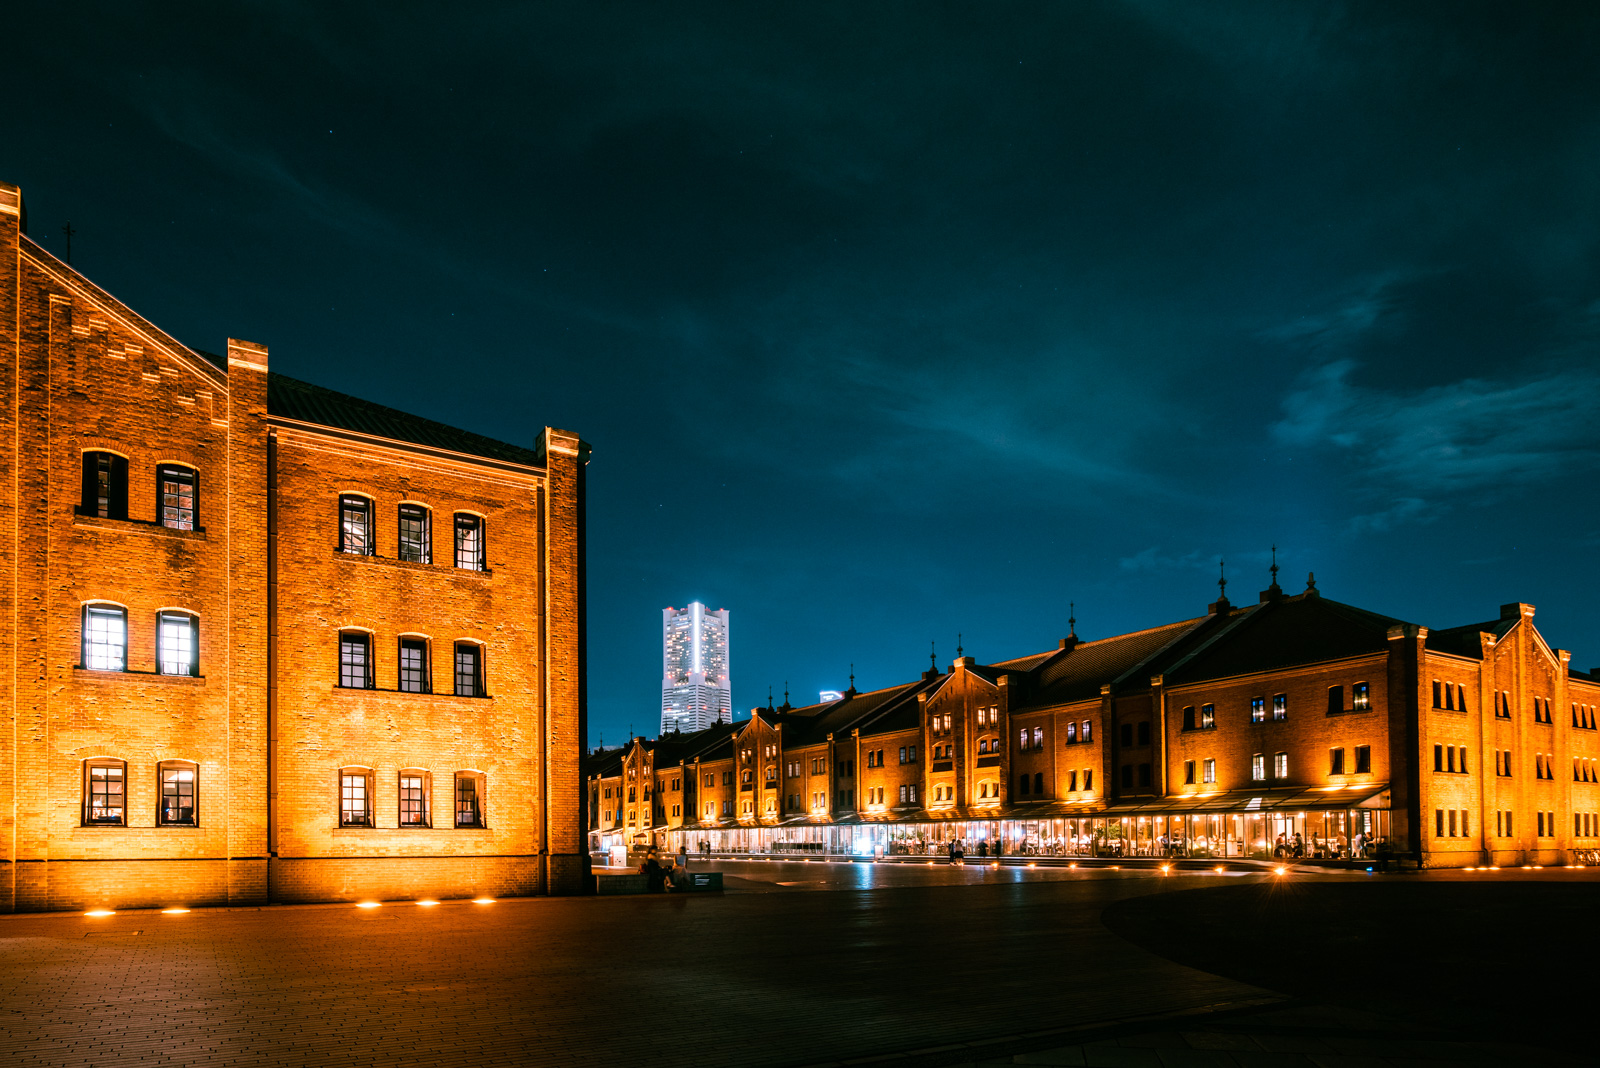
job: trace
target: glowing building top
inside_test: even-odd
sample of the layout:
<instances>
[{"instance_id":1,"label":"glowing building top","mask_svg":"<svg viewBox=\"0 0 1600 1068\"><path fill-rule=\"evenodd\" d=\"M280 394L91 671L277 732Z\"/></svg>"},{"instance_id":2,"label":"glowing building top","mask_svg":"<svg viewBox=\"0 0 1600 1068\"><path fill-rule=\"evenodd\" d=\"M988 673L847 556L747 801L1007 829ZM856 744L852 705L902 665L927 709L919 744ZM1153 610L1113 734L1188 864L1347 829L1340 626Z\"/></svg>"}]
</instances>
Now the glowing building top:
<instances>
[{"instance_id":1,"label":"glowing building top","mask_svg":"<svg viewBox=\"0 0 1600 1068\"><path fill-rule=\"evenodd\" d=\"M711 611L697 601L680 610L669 607L663 610L663 665L661 730L663 734L676 730L687 733L708 727L719 719L731 721L731 691L729 661L729 612L725 609Z\"/></svg>"}]
</instances>

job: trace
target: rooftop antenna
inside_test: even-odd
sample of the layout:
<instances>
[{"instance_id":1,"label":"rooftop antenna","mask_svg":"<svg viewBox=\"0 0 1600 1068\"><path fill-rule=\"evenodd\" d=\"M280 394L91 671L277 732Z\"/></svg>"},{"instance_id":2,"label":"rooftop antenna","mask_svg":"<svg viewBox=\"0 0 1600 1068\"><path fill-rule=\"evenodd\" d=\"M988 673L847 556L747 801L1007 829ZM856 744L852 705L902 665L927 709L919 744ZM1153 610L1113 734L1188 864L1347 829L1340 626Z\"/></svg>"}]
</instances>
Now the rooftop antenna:
<instances>
[{"instance_id":1,"label":"rooftop antenna","mask_svg":"<svg viewBox=\"0 0 1600 1068\"><path fill-rule=\"evenodd\" d=\"M1225 575L1225 560L1219 560L1219 599L1225 599L1225 589L1227 582Z\"/></svg>"},{"instance_id":2,"label":"rooftop antenna","mask_svg":"<svg viewBox=\"0 0 1600 1068\"><path fill-rule=\"evenodd\" d=\"M937 671L936 654L936 642L930 639L930 666L932 670Z\"/></svg>"},{"instance_id":3,"label":"rooftop antenna","mask_svg":"<svg viewBox=\"0 0 1600 1068\"><path fill-rule=\"evenodd\" d=\"M964 651L961 643L962 637L961 632L958 632L958 636L957 657L958 659L962 657Z\"/></svg>"},{"instance_id":4,"label":"rooftop antenna","mask_svg":"<svg viewBox=\"0 0 1600 1068\"><path fill-rule=\"evenodd\" d=\"M785 707L789 707L789 692L787 680L785 682Z\"/></svg>"},{"instance_id":5,"label":"rooftop antenna","mask_svg":"<svg viewBox=\"0 0 1600 1068\"><path fill-rule=\"evenodd\" d=\"M69 267L71 264L71 241L76 232L69 220L61 229L62 233L66 236L66 262Z\"/></svg>"},{"instance_id":6,"label":"rooftop antenna","mask_svg":"<svg viewBox=\"0 0 1600 1068\"><path fill-rule=\"evenodd\" d=\"M1069 637L1076 638L1075 627L1075 602L1069 602Z\"/></svg>"},{"instance_id":7,"label":"rooftop antenna","mask_svg":"<svg viewBox=\"0 0 1600 1068\"><path fill-rule=\"evenodd\" d=\"M1277 576L1279 569L1275 559L1276 549L1275 544L1271 546L1272 558L1272 563L1269 569L1272 577L1271 584L1271 588L1278 589Z\"/></svg>"},{"instance_id":8,"label":"rooftop antenna","mask_svg":"<svg viewBox=\"0 0 1600 1068\"><path fill-rule=\"evenodd\" d=\"M853 661L850 665L850 675L849 673L850 688L853 692L854 688L854 682Z\"/></svg>"}]
</instances>

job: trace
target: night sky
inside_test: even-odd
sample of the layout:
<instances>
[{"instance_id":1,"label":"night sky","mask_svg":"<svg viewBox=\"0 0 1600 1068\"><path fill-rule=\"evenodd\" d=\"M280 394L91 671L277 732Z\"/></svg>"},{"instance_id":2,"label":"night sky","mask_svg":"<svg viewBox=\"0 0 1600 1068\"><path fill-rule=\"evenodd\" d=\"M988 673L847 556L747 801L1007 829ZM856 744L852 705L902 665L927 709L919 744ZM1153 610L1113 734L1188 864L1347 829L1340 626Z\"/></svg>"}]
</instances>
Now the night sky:
<instances>
[{"instance_id":1,"label":"night sky","mask_svg":"<svg viewBox=\"0 0 1600 1068\"><path fill-rule=\"evenodd\" d=\"M1055 646L1073 600L1085 639L1203 614L1224 557L1235 602L1255 600L1275 542L1291 593L1312 569L1325 595L1437 628L1492 618L1503 601L1535 602L1542 631L1583 669L1600 662L1597 477L1600 453L1600 6L1577 4L807 3L777 5L129 4L8 9L0 177L24 187L32 236L60 255L71 220L74 265L181 340L217 352L229 335L268 343L275 370L524 445L549 423L590 440L590 742L657 730L661 608L696 599L731 610L735 708L765 703L769 685L807 704L819 689L892 685L956 651L991 661Z\"/></svg>"}]
</instances>

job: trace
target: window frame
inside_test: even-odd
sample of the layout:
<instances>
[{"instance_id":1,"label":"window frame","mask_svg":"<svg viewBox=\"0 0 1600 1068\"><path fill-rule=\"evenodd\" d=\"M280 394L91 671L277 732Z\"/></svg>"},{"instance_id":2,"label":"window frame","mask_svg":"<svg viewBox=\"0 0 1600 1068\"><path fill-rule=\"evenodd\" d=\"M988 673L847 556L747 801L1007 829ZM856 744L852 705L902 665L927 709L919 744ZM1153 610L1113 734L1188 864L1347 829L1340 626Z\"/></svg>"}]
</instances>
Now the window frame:
<instances>
[{"instance_id":1,"label":"window frame","mask_svg":"<svg viewBox=\"0 0 1600 1068\"><path fill-rule=\"evenodd\" d=\"M397 636L397 665L396 692L423 694L432 694L431 653L431 642L425 635L405 634ZM407 648L420 646L421 654L421 678L418 688L409 688L407 684L407 666L406 655L408 651L415 651Z\"/></svg>"},{"instance_id":2,"label":"window frame","mask_svg":"<svg viewBox=\"0 0 1600 1068\"><path fill-rule=\"evenodd\" d=\"M336 769L336 792L338 825L340 829L372 829L376 827L375 769L367 766L349 765ZM351 787L347 780L362 779L362 798L364 806L364 820L352 819L348 815L352 810L347 807L347 790Z\"/></svg>"},{"instance_id":3,"label":"window frame","mask_svg":"<svg viewBox=\"0 0 1600 1068\"><path fill-rule=\"evenodd\" d=\"M184 608L160 609L157 613L157 670L159 674L177 677L200 677L199 662L198 615ZM182 620L188 623L189 654L185 672L167 671L168 664L180 661L169 661L166 655L166 625L169 620L175 621Z\"/></svg>"},{"instance_id":4,"label":"window frame","mask_svg":"<svg viewBox=\"0 0 1600 1068\"><path fill-rule=\"evenodd\" d=\"M128 519L128 482L129 460L127 456L108 449L84 449L81 454L82 476L80 504L75 508L78 515L123 520ZM105 510L101 511L99 489L100 457L106 457L107 492ZM96 458L91 469L91 457Z\"/></svg>"},{"instance_id":5,"label":"window frame","mask_svg":"<svg viewBox=\"0 0 1600 1068\"><path fill-rule=\"evenodd\" d=\"M432 819L433 811L431 801L432 785L432 774L427 768L399 768L396 773L397 796L396 801L397 827L402 830L421 830L432 829ZM407 822L406 779L418 779L420 783L420 793L421 821Z\"/></svg>"},{"instance_id":6,"label":"window frame","mask_svg":"<svg viewBox=\"0 0 1600 1068\"><path fill-rule=\"evenodd\" d=\"M486 829L486 774L480 771L468 770L459 770L453 774L452 805L452 826L456 829ZM474 801L474 822L466 823L461 822L462 783L473 783L472 794Z\"/></svg>"},{"instance_id":7,"label":"window frame","mask_svg":"<svg viewBox=\"0 0 1600 1068\"><path fill-rule=\"evenodd\" d=\"M155 513L157 525L172 529L204 531L200 522L199 503L199 471L193 466L179 461L157 464L155 487L156 504ZM168 522L165 485L169 473L177 476L175 481L182 482L186 481L189 487L189 511L188 524Z\"/></svg>"},{"instance_id":8,"label":"window frame","mask_svg":"<svg viewBox=\"0 0 1600 1068\"><path fill-rule=\"evenodd\" d=\"M340 493L337 498L336 519L338 534L337 551L344 554L363 556L376 556L376 541L374 525L375 501L371 496L355 493ZM364 517L364 546L359 549L351 548L347 542L346 509L354 510L357 504Z\"/></svg>"},{"instance_id":9,"label":"window frame","mask_svg":"<svg viewBox=\"0 0 1600 1068\"><path fill-rule=\"evenodd\" d=\"M178 759L161 760L157 766L157 800L156 825L171 827L200 827L199 795L200 766L198 762ZM184 771L191 772L191 816L188 820L167 818L167 773Z\"/></svg>"},{"instance_id":10,"label":"window frame","mask_svg":"<svg viewBox=\"0 0 1600 1068\"><path fill-rule=\"evenodd\" d=\"M458 639L453 643L452 678L452 692L454 696L470 698L480 698L487 697L484 647L482 643L464 639ZM461 653L466 650L472 650L473 662L471 681L475 692L462 693Z\"/></svg>"},{"instance_id":11,"label":"window frame","mask_svg":"<svg viewBox=\"0 0 1600 1068\"><path fill-rule=\"evenodd\" d=\"M374 636L372 632L360 629L346 628L338 631L337 676L337 688L367 690L375 689L375 674L373 661L374 643ZM365 650L363 665L365 672L363 685L353 686L345 684L346 672L345 647L349 638L360 638Z\"/></svg>"},{"instance_id":12,"label":"window frame","mask_svg":"<svg viewBox=\"0 0 1600 1068\"><path fill-rule=\"evenodd\" d=\"M112 757L95 757L85 759L82 764L82 795L80 809L80 827L128 827L128 765L126 760ZM119 815L113 819L94 819L91 814L95 811L93 786L95 769L116 770L120 787L120 804L118 808ZM110 792L105 790L105 795L109 800Z\"/></svg>"},{"instance_id":13,"label":"window frame","mask_svg":"<svg viewBox=\"0 0 1600 1068\"><path fill-rule=\"evenodd\" d=\"M126 673L129 669L128 662L129 641L128 620L128 610L126 606L114 602L100 601L89 601L82 605L80 616L80 666L85 670ZM96 614L119 617L121 622L121 665L117 667L93 666L90 661L90 618Z\"/></svg>"},{"instance_id":14,"label":"window frame","mask_svg":"<svg viewBox=\"0 0 1600 1068\"><path fill-rule=\"evenodd\" d=\"M458 511L453 513L452 526L452 564L458 569L488 572L487 555L486 517L472 512ZM476 532L477 544L475 551L477 556L476 566L463 563L462 532L465 528Z\"/></svg>"},{"instance_id":15,"label":"window frame","mask_svg":"<svg viewBox=\"0 0 1600 1068\"><path fill-rule=\"evenodd\" d=\"M413 501L402 501L397 504L396 517L397 521L396 530L397 537L396 552L396 560L427 565L432 563L432 536L431 523L432 509L427 505ZM420 541L416 543L418 552L418 557L407 556L408 544L405 525L408 520L419 520L421 525ZM407 512L414 512L415 516L408 516Z\"/></svg>"},{"instance_id":16,"label":"window frame","mask_svg":"<svg viewBox=\"0 0 1600 1068\"><path fill-rule=\"evenodd\" d=\"M1351 695L1352 711L1369 711L1371 706L1370 684L1364 680L1352 684Z\"/></svg>"}]
</instances>

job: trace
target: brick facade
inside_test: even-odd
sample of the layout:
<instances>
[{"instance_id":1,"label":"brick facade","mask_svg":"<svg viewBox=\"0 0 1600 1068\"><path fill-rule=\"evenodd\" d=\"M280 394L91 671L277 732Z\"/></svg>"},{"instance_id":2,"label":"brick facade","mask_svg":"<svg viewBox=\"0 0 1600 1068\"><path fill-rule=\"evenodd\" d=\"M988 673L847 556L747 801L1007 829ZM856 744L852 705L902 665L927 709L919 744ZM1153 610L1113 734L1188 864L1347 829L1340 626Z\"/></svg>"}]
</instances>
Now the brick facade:
<instances>
[{"instance_id":1,"label":"brick facade","mask_svg":"<svg viewBox=\"0 0 1600 1068\"><path fill-rule=\"evenodd\" d=\"M20 191L0 183L0 344L6 421L0 442L11 476L0 499L0 535L13 565L0 580L0 644L10 688L11 729L0 734L0 910L579 891L586 881L585 815L577 762L584 730L583 480L588 448L572 433L546 428L534 449L504 445L271 374L266 346L230 339L222 357L185 347L26 238ZM340 496L370 501L372 552L340 552ZM403 503L430 516L431 560L400 560L398 511ZM340 686L340 633L369 636L371 687ZM340 770L367 772L371 826L344 825ZM400 692L400 639L423 642L433 692ZM459 512L483 524L484 567L455 567L454 518ZM85 647L90 610L124 630L120 665ZM164 464L188 475L192 513L165 515L157 477ZM400 826L400 772L429 783L424 826ZM453 694L456 646L477 649L481 694ZM455 827L456 780L472 776L481 826ZM173 659L184 618L197 645L191 666Z\"/></svg>"}]
</instances>

